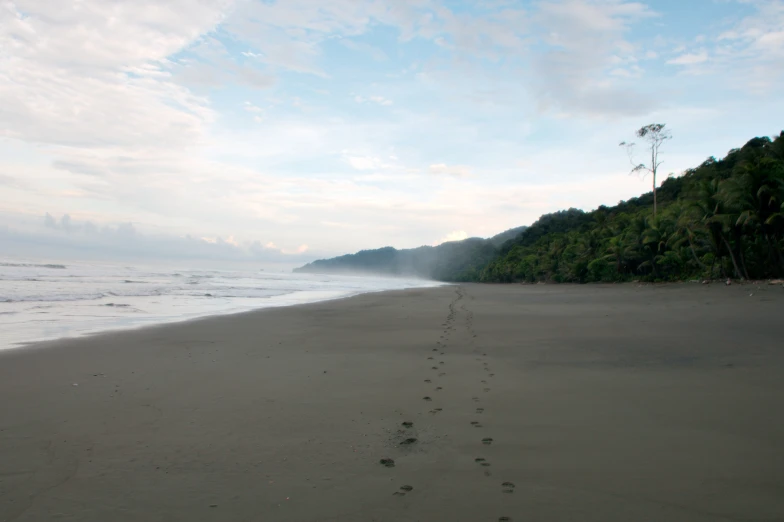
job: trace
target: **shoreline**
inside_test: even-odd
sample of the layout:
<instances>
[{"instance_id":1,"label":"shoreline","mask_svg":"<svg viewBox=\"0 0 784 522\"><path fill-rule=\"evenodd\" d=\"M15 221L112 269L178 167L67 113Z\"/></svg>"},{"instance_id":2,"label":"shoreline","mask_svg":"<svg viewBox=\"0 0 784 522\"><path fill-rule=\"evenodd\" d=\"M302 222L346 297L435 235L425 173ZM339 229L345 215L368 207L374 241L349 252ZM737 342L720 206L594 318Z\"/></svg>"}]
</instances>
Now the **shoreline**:
<instances>
[{"instance_id":1,"label":"shoreline","mask_svg":"<svg viewBox=\"0 0 784 522\"><path fill-rule=\"evenodd\" d=\"M53 337L45 337L24 341L19 341L4 345L0 345L0 354L7 351L34 348L41 343L55 343L68 340L84 339L103 334L114 334L141 329L180 324L214 318L261 312L267 310L323 303L351 298L367 294L372 294L420 288L432 288L451 285L451 283L434 282L433 286L413 287L398 289L382 289L361 291L332 297L325 297L310 301L276 304L238 310L231 310L212 312L207 312L203 315L185 315L178 317L166 319L160 318L150 318L148 322L129 323L124 326L115 325L97 329L80 331L76 330L69 334ZM285 295L274 297L288 297Z\"/></svg>"},{"instance_id":2,"label":"shoreline","mask_svg":"<svg viewBox=\"0 0 784 522\"><path fill-rule=\"evenodd\" d=\"M784 517L784 472L778 464L784 455L784 355L777 326L784 295L779 287L764 287L749 297L748 287L715 285L493 285L464 284L363 294L339 300L252 311L42 343L0 352L0 394L4 399L0 425L0 521L32 522L57 516L85 521L244 520L306 521L527 520L644 521L705 522L730 519L775 519ZM381 459L393 459L394 467L382 466Z\"/></svg>"}]
</instances>

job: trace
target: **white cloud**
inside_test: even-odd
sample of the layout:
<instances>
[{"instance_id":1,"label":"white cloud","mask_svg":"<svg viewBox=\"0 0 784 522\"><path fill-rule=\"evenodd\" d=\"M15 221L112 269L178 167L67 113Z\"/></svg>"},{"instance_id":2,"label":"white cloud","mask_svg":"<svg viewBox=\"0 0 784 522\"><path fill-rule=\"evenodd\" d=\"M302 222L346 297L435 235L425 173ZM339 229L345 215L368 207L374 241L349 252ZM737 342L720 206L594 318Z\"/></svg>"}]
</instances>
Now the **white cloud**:
<instances>
[{"instance_id":1,"label":"white cloud","mask_svg":"<svg viewBox=\"0 0 784 522\"><path fill-rule=\"evenodd\" d=\"M740 89L751 90L757 94L768 94L776 91L780 82L784 77L784 3L779 0L750 0L746 1L755 10L737 22L726 31L719 35L716 44L716 72L728 78ZM725 74L728 69L733 71L732 75Z\"/></svg>"},{"instance_id":2,"label":"white cloud","mask_svg":"<svg viewBox=\"0 0 784 522\"><path fill-rule=\"evenodd\" d=\"M66 214L58 219L48 213L43 218L19 220L0 228L0 244L4 251L12 251L17 255L74 255L91 251L98 252L101 257L113 259L144 258L190 259L205 258L228 261L254 261L298 264L315 258L315 256L305 256L309 249L305 244L290 249L280 248L270 241L265 247L258 241L240 242L231 235L226 237L159 234L140 232L132 222L98 225L88 221L79 221Z\"/></svg>"},{"instance_id":3,"label":"white cloud","mask_svg":"<svg viewBox=\"0 0 784 522\"><path fill-rule=\"evenodd\" d=\"M379 169L384 166L383 162L378 158L374 157L362 156L345 156L346 161L354 168L358 170L370 170Z\"/></svg>"},{"instance_id":4,"label":"white cloud","mask_svg":"<svg viewBox=\"0 0 784 522\"><path fill-rule=\"evenodd\" d=\"M636 61L636 53L643 54L623 37L635 23L657 16L646 4L621 0L603 1L579 0L554 0L539 3L539 12L534 14L539 37L550 49L534 59L534 67L537 74L533 81L538 97L540 110L554 109L558 112L595 115L635 115L648 112L656 106L656 100L639 92L634 84L623 83L625 77L639 78L641 70L631 73L614 65L620 60L623 64Z\"/></svg>"},{"instance_id":5,"label":"white cloud","mask_svg":"<svg viewBox=\"0 0 784 522\"><path fill-rule=\"evenodd\" d=\"M441 163L437 164L433 164L429 166L429 173L436 175L443 175L455 177L470 177L472 173L469 167L462 165L448 165Z\"/></svg>"},{"instance_id":6,"label":"white cloud","mask_svg":"<svg viewBox=\"0 0 784 522\"><path fill-rule=\"evenodd\" d=\"M704 50L694 53L689 53L683 54L673 59L671 59L666 62L666 64L687 66L691 65L702 64L708 60L708 53Z\"/></svg>"},{"instance_id":7,"label":"white cloud","mask_svg":"<svg viewBox=\"0 0 784 522\"><path fill-rule=\"evenodd\" d=\"M245 110L252 113L263 113L264 111L263 109L259 107L248 101L245 101L243 105L244 110Z\"/></svg>"},{"instance_id":8,"label":"white cloud","mask_svg":"<svg viewBox=\"0 0 784 522\"><path fill-rule=\"evenodd\" d=\"M377 61L384 61L388 59L387 54L382 49L363 42L358 42L349 38L341 38L340 43L348 48L368 55Z\"/></svg>"},{"instance_id":9,"label":"white cloud","mask_svg":"<svg viewBox=\"0 0 784 522\"><path fill-rule=\"evenodd\" d=\"M382 96L371 96L365 97L357 95L353 99L358 103L362 103L371 102L376 103L383 106L388 106L393 104L392 101Z\"/></svg>"},{"instance_id":10,"label":"white cloud","mask_svg":"<svg viewBox=\"0 0 784 522\"><path fill-rule=\"evenodd\" d=\"M370 96L369 99L370 101L386 106L392 105L393 103L392 101L381 96Z\"/></svg>"},{"instance_id":11,"label":"white cloud","mask_svg":"<svg viewBox=\"0 0 784 522\"><path fill-rule=\"evenodd\" d=\"M438 240L437 242L433 243L433 246L436 246L446 242L456 241L460 241L469 238L468 234L463 230L453 231L449 233L445 236Z\"/></svg>"},{"instance_id":12,"label":"white cloud","mask_svg":"<svg viewBox=\"0 0 784 522\"><path fill-rule=\"evenodd\" d=\"M220 22L228 3L222 0L207 0L198 3L177 0L164 4L150 0L128 3L105 2L98 0L69 3L23 0L4 4L4 19L0 26L0 110L4 114L3 136L33 142L73 146L117 144L148 146L165 143L170 147L184 146L199 141L205 126L214 117L204 98L196 97L167 77L166 59Z\"/></svg>"}]
</instances>

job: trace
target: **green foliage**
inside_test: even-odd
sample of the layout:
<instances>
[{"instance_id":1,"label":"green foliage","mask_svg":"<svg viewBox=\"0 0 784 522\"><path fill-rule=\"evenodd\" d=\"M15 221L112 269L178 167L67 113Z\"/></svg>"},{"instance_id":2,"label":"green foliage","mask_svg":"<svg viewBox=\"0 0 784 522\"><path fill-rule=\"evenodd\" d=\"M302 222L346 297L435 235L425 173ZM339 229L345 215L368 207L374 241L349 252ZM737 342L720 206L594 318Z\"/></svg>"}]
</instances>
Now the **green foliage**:
<instances>
[{"instance_id":1,"label":"green foliage","mask_svg":"<svg viewBox=\"0 0 784 522\"><path fill-rule=\"evenodd\" d=\"M667 179L657 191L659 211L654 218L652 193L588 213L573 209L543 216L515 239L504 244L498 256L484 267L476 280L489 282L538 281L563 282L605 282L638 279L654 281L680 280L705 277L761 278L782 276L784 269L784 131L772 141L765 137L752 139L743 148L731 150L723 160L710 159L680 177Z\"/></svg>"}]
</instances>

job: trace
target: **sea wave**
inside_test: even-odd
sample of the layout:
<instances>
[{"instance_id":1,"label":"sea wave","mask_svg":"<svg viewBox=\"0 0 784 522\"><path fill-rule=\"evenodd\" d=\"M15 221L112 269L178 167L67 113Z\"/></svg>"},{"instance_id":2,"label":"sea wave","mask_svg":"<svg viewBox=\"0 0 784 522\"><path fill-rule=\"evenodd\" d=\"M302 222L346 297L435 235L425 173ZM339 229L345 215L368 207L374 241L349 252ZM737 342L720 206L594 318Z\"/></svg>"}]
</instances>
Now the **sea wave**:
<instances>
[{"instance_id":1,"label":"sea wave","mask_svg":"<svg viewBox=\"0 0 784 522\"><path fill-rule=\"evenodd\" d=\"M0 302L8 303L21 302L57 302L98 300L111 297L131 298L169 296L184 297L242 298L267 298L285 295L296 291L292 289L274 289L254 287L204 287L196 288L192 286L179 285L151 287L147 284L143 287L134 287L130 285L123 285L102 291L82 293L41 293L0 295Z\"/></svg>"},{"instance_id":2,"label":"sea wave","mask_svg":"<svg viewBox=\"0 0 784 522\"><path fill-rule=\"evenodd\" d=\"M43 264L21 263L12 263L0 262L0 267L11 267L34 268L38 268L61 269L66 269L67 267L66 265L56 264Z\"/></svg>"}]
</instances>

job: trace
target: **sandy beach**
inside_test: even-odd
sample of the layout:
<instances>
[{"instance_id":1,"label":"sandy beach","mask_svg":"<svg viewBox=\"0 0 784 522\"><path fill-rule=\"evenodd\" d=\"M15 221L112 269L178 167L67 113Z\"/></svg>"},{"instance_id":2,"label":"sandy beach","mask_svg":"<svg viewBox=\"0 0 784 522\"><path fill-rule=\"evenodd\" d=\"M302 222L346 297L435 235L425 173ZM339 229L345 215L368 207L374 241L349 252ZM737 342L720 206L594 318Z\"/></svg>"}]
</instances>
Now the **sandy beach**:
<instances>
[{"instance_id":1,"label":"sandy beach","mask_svg":"<svg viewBox=\"0 0 784 522\"><path fill-rule=\"evenodd\" d=\"M0 521L37 522L49 520L104 521L542 521L784 521L784 290L781 286L680 284L655 286L621 285L464 285L369 294L337 301L254 312L47 343L0 353Z\"/></svg>"}]
</instances>

